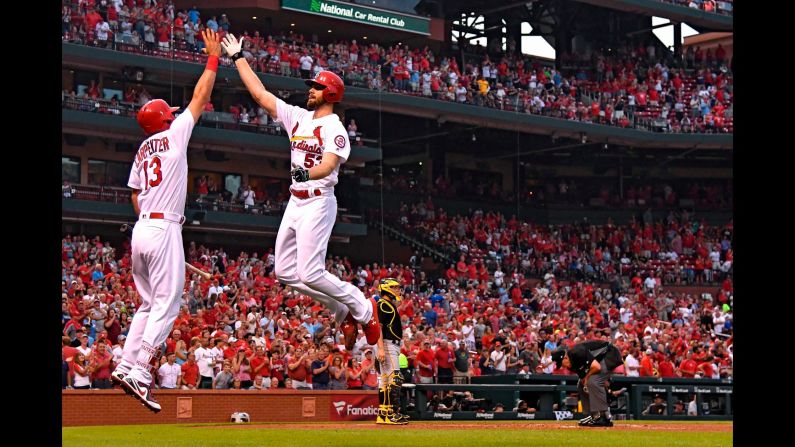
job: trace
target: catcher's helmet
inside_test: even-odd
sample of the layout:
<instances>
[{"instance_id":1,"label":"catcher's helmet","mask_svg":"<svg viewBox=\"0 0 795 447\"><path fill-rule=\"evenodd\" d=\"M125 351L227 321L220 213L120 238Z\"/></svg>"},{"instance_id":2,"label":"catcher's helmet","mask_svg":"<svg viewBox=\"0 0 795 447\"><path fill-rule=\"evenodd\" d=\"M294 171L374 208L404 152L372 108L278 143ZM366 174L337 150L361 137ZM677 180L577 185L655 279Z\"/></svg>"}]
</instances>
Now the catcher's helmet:
<instances>
[{"instance_id":1,"label":"catcher's helmet","mask_svg":"<svg viewBox=\"0 0 795 447\"><path fill-rule=\"evenodd\" d=\"M140 126L144 131L148 135L160 132L169 128L171 123L174 119L173 112L179 109L179 107L171 107L163 99L154 99L143 105L137 114L137 120Z\"/></svg>"},{"instance_id":2,"label":"catcher's helmet","mask_svg":"<svg viewBox=\"0 0 795 447\"><path fill-rule=\"evenodd\" d=\"M310 86L317 85L323 86L321 87L323 100L329 103L338 103L342 101L345 88L342 79L336 74L330 71L325 70L320 72L312 79L305 80L306 85Z\"/></svg>"},{"instance_id":3,"label":"catcher's helmet","mask_svg":"<svg viewBox=\"0 0 795 447\"><path fill-rule=\"evenodd\" d=\"M385 278L380 280L378 288L378 291L381 296L386 296L396 301L400 301L401 299L400 292L401 284L396 280L392 278Z\"/></svg>"}]
</instances>

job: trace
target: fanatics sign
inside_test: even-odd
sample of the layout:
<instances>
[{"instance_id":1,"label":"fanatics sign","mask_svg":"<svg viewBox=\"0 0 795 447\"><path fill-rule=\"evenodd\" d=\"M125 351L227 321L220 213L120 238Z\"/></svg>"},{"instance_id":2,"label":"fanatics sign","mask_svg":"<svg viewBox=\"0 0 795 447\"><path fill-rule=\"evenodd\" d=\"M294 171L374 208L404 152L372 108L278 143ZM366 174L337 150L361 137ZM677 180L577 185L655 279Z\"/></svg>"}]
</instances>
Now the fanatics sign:
<instances>
[{"instance_id":1,"label":"fanatics sign","mask_svg":"<svg viewBox=\"0 0 795 447\"><path fill-rule=\"evenodd\" d=\"M378 409L378 396L373 394L347 394L343 395L335 396L330 400L330 419L338 421L354 421L367 420L374 421L377 415Z\"/></svg>"}]
</instances>

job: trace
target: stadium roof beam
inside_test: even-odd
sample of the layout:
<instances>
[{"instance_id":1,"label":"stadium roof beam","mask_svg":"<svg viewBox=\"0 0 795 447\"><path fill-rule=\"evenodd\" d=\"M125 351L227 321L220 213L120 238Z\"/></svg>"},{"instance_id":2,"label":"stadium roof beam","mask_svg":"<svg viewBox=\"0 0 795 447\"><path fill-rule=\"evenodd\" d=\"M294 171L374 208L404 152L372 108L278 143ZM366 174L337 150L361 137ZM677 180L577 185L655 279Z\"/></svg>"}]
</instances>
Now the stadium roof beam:
<instances>
[{"instance_id":1,"label":"stadium roof beam","mask_svg":"<svg viewBox=\"0 0 795 447\"><path fill-rule=\"evenodd\" d=\"M626 37L631 37L635 35L642 34L646 33L653 30L669 26L674 26L679 24L672 22L668 22L666 23L659 24L651 27L638 30L626 33Z\"/></svg>"},{"instance_id":2,"label":"stadium roof beam","mask_svg":"<svg viewBox=\"0 0 795 447\"><path fill-rule=\"evenodd\" d=\"M521 6L527 7L529 3L530 4L535 3L535 0L529 1L521 1L502 6L479 12L479 14L484 16L495 13L495 12L499 12L515 8Z\"/></svg>"},{"instance_id":3,"label":"stadium roof beam","mask_svg":"<svg viewBox=\"0 0 795 447\"><path fill-rule=\"evenodd\" d=\"M666 18L673 22L684 22L691 26L695 25L712 31L733 31L733 17L668 3L657 0L575 0L596 6L649 16L656 16Z\"/></svg>"}]
</instances>

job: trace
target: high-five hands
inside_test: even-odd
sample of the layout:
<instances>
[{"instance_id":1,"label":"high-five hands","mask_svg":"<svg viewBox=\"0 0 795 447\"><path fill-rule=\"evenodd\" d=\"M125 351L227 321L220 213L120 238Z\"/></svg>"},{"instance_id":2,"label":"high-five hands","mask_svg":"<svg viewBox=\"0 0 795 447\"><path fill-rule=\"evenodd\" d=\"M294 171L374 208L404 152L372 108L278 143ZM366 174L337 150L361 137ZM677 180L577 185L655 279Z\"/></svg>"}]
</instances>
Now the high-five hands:
<instances>
[{"instance_id":1,"label":"high-five hands","mask_svg":"<svg viewBox=\"0 0 795 447\"><path fill-rule=\"evenodd\" d=\"M230 33L225 36L221 45L228 56L233 56L238 53L242 51L242 46L245 36L242 36L238 42L237 38L232 34Z\"/></svg>"},{"instance_id":2,"label":"high-five hands","mask_svg":"<svg viewBox=\"0 0 795 447\"><path fill-rule=\"evenodd\" d=\"M202 37L205 46L202 50L208 55L221 56L221 47L219 34L209 28L202 31Z\"/></svg>"}]
</instances>

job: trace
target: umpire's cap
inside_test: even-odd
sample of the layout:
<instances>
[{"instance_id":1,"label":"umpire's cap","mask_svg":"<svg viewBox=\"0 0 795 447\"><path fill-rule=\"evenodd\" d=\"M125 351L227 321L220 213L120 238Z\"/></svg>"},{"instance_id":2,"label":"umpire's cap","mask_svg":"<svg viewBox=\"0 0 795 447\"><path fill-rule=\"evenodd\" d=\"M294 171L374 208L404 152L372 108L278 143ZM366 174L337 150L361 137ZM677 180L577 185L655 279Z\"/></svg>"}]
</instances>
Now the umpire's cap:
<instances>
[{"instance_id":1,"label":"umpire's cap","mask_svg":"<svg viewBox=\"0 0 795 447\"><path fill-rule=\"evenodd\" d=\"M551 358L556 364L557 368L561 368L563 359L565 356L567 351L564 347L560 347L551 353Z\"/></svg>"}]
</instances>

